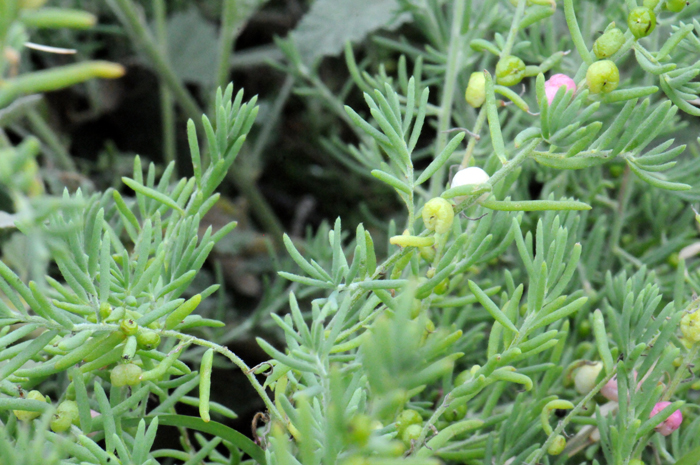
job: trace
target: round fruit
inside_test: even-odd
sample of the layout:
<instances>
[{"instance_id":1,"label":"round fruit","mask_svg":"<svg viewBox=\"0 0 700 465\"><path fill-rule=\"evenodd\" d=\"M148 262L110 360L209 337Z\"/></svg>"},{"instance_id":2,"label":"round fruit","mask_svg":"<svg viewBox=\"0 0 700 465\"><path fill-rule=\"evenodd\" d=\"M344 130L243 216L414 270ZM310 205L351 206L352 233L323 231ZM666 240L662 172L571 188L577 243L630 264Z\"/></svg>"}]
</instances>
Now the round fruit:
<instances>
[{"instance_id":1,"label":"round fruit","mask_svg":"<svg viewBox=\"0 0 700 465\"><path fill-rule=\"evenodd\" d=\"M485 91L485 77L484 73L479 71L480 72L473 72L470 77L465 93L465 99L469 105L475 108L481 107L485 101L486 92Z\"/></svg>"},{"instance_id":2,"label":"round fruit","mask_svg":"<svg viewBox=\"0 0 700 465\"><path fill-rule=\"evenodd\" d=\"M113 368L110 375L110 379L113 386L120 387L127 385L132 386L139 384L141 382L140 377L142 373L142 369L138 366L129 362L128 364L119 364Z\"/></svg>"},{"instance_id":3,"label":"round fruit","mask_svg":"<svg viewBox=\"0 0 700 465\"><path fill-rule=\"evenodd\" d=\"M151 350L158 347L160 343L160 336L157 332L150 329L141 329L137 334L137 341L139 349L147 350Z\"/></svg>"},{"instance_id":4,"label":"round fruit","mask_svg":"<svg viewBox=\"0 0 700 465\"><path fill-rule=\"evenodd\" d=\"M628 18L628 27L636 39L642 38L648 36L654 29L656 25L656 18L654 12L650 8L642 7L637 7L630 11Z\"/></svg>"},{"instance_id":5,"label":"round fruit","mask_svg":"<svg viewBox=\"0 0 700 465\"><path fill-rule=\"evenodd\" d=\"M402 436L404 431L411 425L420 424L423 420L422 416L415 410L408 409L401 412L397 419L396 425L398 436Z\"/></svg>"},{"instance_id":6,"label":"round fruit","mask_svg":"<svg viewBox=\"0 0 700 465\"><path fill-rule=\"evenodd\" d=\"M596 40L593 47L593 52L598 59L603 59L608 58L618 51L621 48L625 41L624 34L620 29L615 27L607 31Z\"/></svg>"},{"instance_id":7,"label":"round fruit","mask_svg":"<svg viewBox=\"0 0 700 465\"><path fill-rule=\"evenodd\" d=\"M412 424L406 428L401 436L402 440L407 447L411 446L413 441L417 440L420 436L423 427L419 424Z\"/></svg>"},{"instance_id":8,"label":"round fruit","mask_svg":"<svg viewBox=\"0 0 700 465\"><path fill-rule=\"evenodd\" d=\"M18 420L28 422L40 416L41 412L36 411L16 410L12 410ZM33 400L37 400L43 402L47 402L46 397L42 395L39 391L33 390L26 394L26 399Z\"/></svg>"},{"instance_id":9,"label":"round fruit","mask_svg":"<svg viewBox=\"0 0 700 465\"><path fill-rule=\"evenodd\" d=\"M687 4L687 0L666 0L665 7L670 11L676 13L682 11Z\"/></svg>"},{"instance_id":10,"label":"round fruit","mask_svg":"<svg viewBox=\"0 0 700 465\"><path fill-rule=\"evenodd\" d=\"M557 455L561 454L566 446L566 439L561 435L557 435L554 440L550 445L546 451L551 455Z\"/></svg>"},{"instance_id":11,"label":"round fruit","mask_svg":"<svg viewBox=\"0 0 700 465\"><path fill-rule=\"evenodd\" d=\"M514 86L521 82L524 76L526 65L519 57L509 55L500 59L496 66L496 75L498 84L506 86Z\"/></svg>"},{"instance_id":12,"label":"round fruit","mask_svg":"<svg viewBox=\"0 0 700 465\"><path fill-rule=\"evenodd\" d=\"M616 89L619 83L619 72L615 63L609 60L604 60L595 62L589 66L586 75L586 79L590 92L594 94L611 92Z\"/></svg>"},{"instance_id":13,"label":"round fruit","mask_svg":"<svg viewBox=\"0 0 700 465\"><path fill-rule=\"evenodd\" d=\"M138 330L138 323L134 319L128 318L120 321L120 328L123 333L128 336L131 336L136 334Z\"/></svg>"},{"instance_id":14,"label":"round fruit","mask_svg":"<svg viewBox=\"0 0 700 465\"><path fill-rule=\"evenodd\" d=\"M423 222L428 230L433 230L439 234L443 234L450 230L454 219L454 210L450 202L440 197L436 197L428 201L423 208L422 214Z\"/></svg>"}]
</instances>

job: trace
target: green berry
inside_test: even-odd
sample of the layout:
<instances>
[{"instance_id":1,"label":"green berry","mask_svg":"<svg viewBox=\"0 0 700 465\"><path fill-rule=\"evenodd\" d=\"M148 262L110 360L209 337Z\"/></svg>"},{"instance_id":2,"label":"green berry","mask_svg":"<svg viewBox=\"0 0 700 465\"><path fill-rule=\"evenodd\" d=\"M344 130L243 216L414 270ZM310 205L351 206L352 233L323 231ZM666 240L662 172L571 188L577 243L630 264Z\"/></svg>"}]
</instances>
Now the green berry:
<instances>
[{"instance_id":1,"label":"green berry","mask_svg":"<svg viewBox=\"0 0 700 465\"><path fill-rule=\"evenodd\" d=\"M111 370L110 379L113 386L120 387L127 385L132 386L139 384L141 382L140 377L142 373L142 369L138 366L129 362L128 364L118 364Z\"/></svg>"},{"instance_id":2,"label":"green berry","mask_svg":"<svg viewBox=\"0 0 700 465\"><path fill-rule=\"evenodd\" d=\"M645 465L643 461L639 459L633 459L629 461L629 465Z\"/></svg>"},{"instance_id":3,"label":"green berry","mask_svg":"<svg viewBox=\"0 0 700 465\"><path fill-rule=\"evenodd\" d=\"M423 208L422 216L425 227L429 230L433 230L439 234L443 234L450 230L454 220L454 210L450 202L440 197L436 197L428 201Z\"/></svg>"},{"instance_id":4,"label":"green berry","mask_svg":"<svg viewBox=\"0 0 700 465\"><path fill-rule=\"evenodd\" d=\"M616 89L619 83L619 72L615 63L609 60L604 60L595 62L589 66L586 75L586 79L590 92L594 94L611 92Z\"/></svg>"},{"instance_id":5,"label":"green berry","mask_svg":"<svg viewBox=\"0 0 700 465\"><path fill-rule=\"evenodd\" d=\"M646 8L652 9L653 10L658 4L660 0L644 0L643 2L643 6Z\"/></svg>"},{"instance_id":6,"label":"green berry","mask_svg":"<svg viewBox=\"0 0 700 465\"><path fill-rule=\"evenodd\" d=\"M481 107L485 101L485 76L483 72L473 72L470 77L465 93L465 99L469 105L475 108Z\"/></svg>"},{"instance_id":7,"label":"green berry","mask_svg":"<svg viewBox=\"0 0 700 465\"><path fill-rule=\"evenodd\" d=\"M28 422L40 416L41 412L34 411L16 410L12 410L18 420ZM33 390L26 394L26 399L33 400L37 400L43 402L47 402L46 397L42 395L39 391Z\"/></svg>"},{"instance_id":8,"label":"green berry","mask_svg":"<svg viewBox=\"0 0 700 465\"><path fill-rule=\"evenodd\" d=\"M417 411L409 409L405 409L398 417L396 423L396 428L399 436L402 436L404 431L410 426L422 423L423 419L421 415Z\"/></svg>"},{"instance_id":9,"label":"green berry","mask_svg":"<svg viewBox=\"0 0 700 465\"><path fill-rule=\"evenodd\" d=\"M681 320L680 324L680 328L682 333L685 340L692 344L700 341L700 310L696 309L693 313L686 313Z\"/></svg>"},{"instance_id":10,"label":"green berry","mask_svg":"<svg viewBox=\"0 0 700 465\"><path fill-rule=\"evenodd\" d=\"M362 447L367 444L372 430L372 419L366 415L355 415L350 421L348 428L348 438L350 443L356 444Z\"/></svg>"},{"instance_id":11,"label":"green berry","mask_svg":"<svg viewBox=\"0 0 700 465\"><path fill-rule=\"evenodd\" d=\"M650 8L642 7L637 7L630 11L628 18L628 26L630 30L635 37L637 39L648 36L654 29L656 25L656 18L654 12Z\"/></svg>"},{"instance_id":12,"label":"green berry","mask_svg":"<svg viewBox=\"0 0 700 465\"><path fill-rule=\"evenodd\" d=\"M683 10L687 3L687 1L685 0L666 0L665 6L668 10L672 12L677 13Z\"/></svg>"},{"instance_id":13,"label":"green berry","mask_svg":"<svg viewBox=\"0 0 700 465\"><path fill-rule=\"evenodd\" d=\"M120 329L125 335L130 336L137 334L138 328L138 324L135 320L131 318L127 318L120 322Z\"/></svg>"},{"instance_id":14,"label":"green berry","mask_svg":"<svg viewBox=\"0 0 700 465\"><path fill-rule=\"evenodd\" d=\"M413 441L417 440L420 436L423 427L419 424L412 424L407 427L402 433L401 438L404 443L407 447L411 446Z\"/></svg>"},{"instance_id":15,"label":"green berry","mask_svg":"<svg viewBox=\"0 0 700 465\"><path fill-rule=\"evenodd\" d=\"M430 246L426 247L419 247L420 255L423 259L429 263L432 263L435 258L436 254L436 250L432 247L434 246Z\"/></svg>"},{"instance_id":16,"label":"green berry","mask_svg":"<svg viewBox=\"0 0 700 465\"><path fill-rule=\"evenodd\" d=\"M506 86L514 86L521 82L524 76L526 65L519 57L509 55L500 59L496 66L496 75L498 84Z\"/></svg>"},{"instance_id":17,"label":"green berry","mask_svg":"<svg viewBox=\"0 0 700 465\"><path fill-rule=\"evenodd\" d=\"M551 455L557 455L561 454L566 446L566 439L561 435L557 435L554 440L550 445L546 451Z\"/></svg>"},{"instance_id":18,"label":"green berry","mask_svg":"<svg viewBox=\"0 0 700 465\"><path fill-rule=\"evenodd\" d=\"M71 400L67 400L58 405L55 415L54 414L50 424L52 431L59 433L67 431L70 428L71 424L79 425L79 411L77 403Z\"/></svg>"},{"instance_id":19,"label":"green berry","mask_svg":"<svg viewBox=\"0 0 700 465\"><path fill-rule=\"evenodd\" d=\"M603 59L608 58L618 51L621 48L625 41L624 34L620 29L616 27L608 30L596 40L593 46L593 52L598 59Z\"/></svg>"},{"instance_id":20,"label":"green berry","mask_svg":"<svg viewBox=\"0 0 700 465\"><path fill-rule=\"evenodd\" d=\"M147 350L151 350L158 347L160 343L160 336L157 332L150 329L145 329L141 328L136 336L139 349Z\"/></svg>"}]
</instances>

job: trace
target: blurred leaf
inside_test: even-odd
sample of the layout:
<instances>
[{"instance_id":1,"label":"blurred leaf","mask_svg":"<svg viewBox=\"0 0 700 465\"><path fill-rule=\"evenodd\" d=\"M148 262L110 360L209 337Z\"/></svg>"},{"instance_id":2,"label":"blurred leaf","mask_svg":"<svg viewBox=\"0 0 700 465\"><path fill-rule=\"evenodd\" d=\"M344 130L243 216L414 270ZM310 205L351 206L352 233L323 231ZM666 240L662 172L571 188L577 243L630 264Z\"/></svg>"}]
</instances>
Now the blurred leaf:
<instances>
[{"instance_id":1,"label":"blurred leaf","mask_svg":"<svg viewBox=\"0 0 700 465\"><path fill-rule=\"evenodd\" d=\"M173 14L169 19L167 27L168 37L169 58L173 68L179 77L186 82L204 85L213 84L216 67L218 42L215 26L210 23L202 16L197 8L193 6L185 12Z\"/></svg>"},{"instance_id":2,"label":"blurred leaf","mask_svg":"<svg viewBox=\"0 0 700 465\"><path fill-rule=\"evenodd\" d=\"M302 19L292 34L304 62L309 64L319 57L340 54L347 40L355 42L363 40L368 33L380 28L394 29L410 18L407 14L399 15L399 6L397 0L317 0L306 15Z\"/></svg>"}]
</instances>

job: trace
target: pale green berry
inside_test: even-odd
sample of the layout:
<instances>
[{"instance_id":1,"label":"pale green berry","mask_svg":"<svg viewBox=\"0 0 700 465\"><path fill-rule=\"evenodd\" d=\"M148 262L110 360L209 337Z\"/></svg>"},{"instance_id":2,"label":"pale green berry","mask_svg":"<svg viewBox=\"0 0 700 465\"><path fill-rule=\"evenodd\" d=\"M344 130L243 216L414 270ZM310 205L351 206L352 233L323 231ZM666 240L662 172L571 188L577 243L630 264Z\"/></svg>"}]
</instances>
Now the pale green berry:
<instances>
[{"instance_id":1,"label":"pale green berry","mask_svg":"<svg viewBox=\"0 0 700 465\"><path fill-rule=\"evenodd\" d=\"M399 436L402 436L404 432L409 426L422 423L423 419L421 415L417 411L409 409L405 409L398 417L396 423L396 428Z\"/></svg>"},{"instance_id":2,"label":"pale green berry","mask_svg":"<svg viewBox=\"0 0 700 465\"><path fill-rule=\"evenodd\" d=\"M680 325L681 331L685 340L692 344L696 343L700 341L700 310L696 310L691 313L686 313L681 320Z\"/></svg>"},{"instance_id":3,"label":"pale green berry","mask_svg":"<svg viewBox=\"0 0 700 465\"><path fill-rule=\"evenodd\" d=\"M669 11L677 13L683 10L687 4L687 0L666 0L665 6Z\"/></svg>"},{"instance_id":4,"label":"pale green berry","mask_svg":"<svg viewBox=\"0 0 700 465\"><path fill-rule=\"evenodd\" d=\"M636 39L642 38L648 36L654 29L656 25L656 18L654 12L650 8L642 7L637 7L630 11L627 22L629 29Z\"/></svg>"},{"instance_id":5,"label":"pale green berry","mask_svg":"<svg viewBox=\"0 0 700 465\"><path fill-rule=\"evenodd\" d=\"M594 94L611 92L616 89L619 83L619 72L615 63L609 60L603 60L592 63L589 67L586 74L586 79L590 92Z\"/></svg>"},{"instance_id":6,"label":"pale green berry","mask_svg":"<svg viewBox=\"0 0 700 465\"><path fill-rule=\"evenodd\" d=\"M71 400L67 400L58 405L56 413L53 416L50 425L52 431L59 433L67 431L70 428L71 424L78 424L79 420L79 411L77 403Z\"/></svg>"},{"instance_id":7,"label":"pale green berry","mask_svg":"<svg viewBox=\"0 0 700 465\"><path fill-rule=\"evenodd\" d=\"M509 55L500 59L496 66L496 76L498 84L506 86L514 86L521 82L524 76L526 67L524 62L518 57Z\"/></svg>"},{"instance_id":8,"label":"pale green berry","mask_svg":"<svg viewBox=\"0 0 700 465\"><path fill-rule=\"evenodd\" d=\"M126 364L117 364L112 370L110 374L110 379L113 386L120 387L127 385L132 386L139 384L141 382L140 377L142 373L142 369L137 365L130 363Z\"/></svg>"},{"instance_id":9,"label":"pale green berry","mask_svg":"<svg viewBox=\"0 0 700 465\"><path fill-rule=\"evenodd\" d=\"M562 453L566 446L566 439L561 435L557 435L554 440L549 446L547 450L548 454L553 455L558 455Z\"/></svg>"},{"instance_id":10,"label":"pale green berry","mask_svg":"<svg viewBox=\"0 0 700 465\"><path fill-rule=\"evenodd\" d=\"M412 424L407 427L402 433L401 438L404 443L407 447L411 446L413 441L417 440L420 436L423 427L419 424Z\"/></svg>"},{"instance_id":11,"label":"pale green berry","mask_svg":"<svg viewBox=\"0 0 700 465\"><path fill-rule=\"evenodd\" d=\"M479 71L480 72L473 72L470 77L465 93L465 99L469 105L475 108L481 107L485 101L486 92L485 91L485 76L483 72Z\"/></svg>"},{"instance_id":12,"label":"pale green berry","mask_svg":"<svg viewBox=\"0 0 700 465\"><path fill-rule=\"evenodd\" d=\"M135 320L131 318L126 318L128 319L123 319L120 323L120 329L125 335L130 336L137 334L139 328L138 324Z\"/></svg>"},{"instance_id":13,"label":"pale green berry","mask_svg":"<svg viewBox=\"0 0 700 465\"><path fill-rule=\"evenodd\" d=\"M160 343L160 336L157 332L150 329L145 329L141 328L137 334L137 341L139 349L147 350L151 350L158 347Z\"/></svg>"},{"instance_id":14,"label":"pale green berry","mask_svg":"<svg viewBox=\"0 0 700 465\"><path fill-rule=\"evenodd\" d=\"M454 219L454 210L450 202L440 197L436 197L428 201L423 208L422 214L423 222L428 230L433 230L439 234L443 234L450 230Z\"/></svg>"},{"instance_id":15,"label":"pale green berry","mask_svg":"<svg viewBox=\"0 0 700 465\"><path fill-rule=\"evenodd\" d=\"M586 364L578 368L574 376L574 382L577 392L584 395L589 393L596 385L596 380L603 367L602 362L598 362L591 364Z\"/></svg>"},{"instance_id":16,"label":"pale green berry","mask_svg":"<svg viewBox=\"0 0 700 465\"><path fill-rule=\"evenodd\" d=\"M624 34L620 29L616 27L608 30L596 40L593 46L593 52L598 59L603 59L608 58L618 51L621 48L625 41Z\"/></svg>"},{"instance_id":17,"label":"pale green berry","mask_svg":"<svg viewBox=\"0 0 700 465\"><path fill-rule=\"evenodd\" d=\"M40 416L41 412L34 411L16 410L12 410L18 420L28 422ZM37 400L43 402L47 402L46 397L36 390L29 391L26 396L26 399L33 400Z\"/></svg>"},{"instance_id":18,"label":"pale green berry","mask_svg":"<svg viewBox=\"0 0 700 465\"><path fill-rule=\"evenodd\" d=\"M359 415L355 415L350 421L348 428L348 436L349 442L362 446L366 445L370 437L372 429L372 421L370 417L361 414Z\"/></svg>"},{"instance_id":19,"label":"pale green berry","mask_svg":"<svg viewBox=\"0 0 700 465\"><path fill-rule=\"evenodd\" d=\"M645 7L653 10L658 4L660 0L644 0L643 3L643 7Z\"/></svg>"}]
</instances>

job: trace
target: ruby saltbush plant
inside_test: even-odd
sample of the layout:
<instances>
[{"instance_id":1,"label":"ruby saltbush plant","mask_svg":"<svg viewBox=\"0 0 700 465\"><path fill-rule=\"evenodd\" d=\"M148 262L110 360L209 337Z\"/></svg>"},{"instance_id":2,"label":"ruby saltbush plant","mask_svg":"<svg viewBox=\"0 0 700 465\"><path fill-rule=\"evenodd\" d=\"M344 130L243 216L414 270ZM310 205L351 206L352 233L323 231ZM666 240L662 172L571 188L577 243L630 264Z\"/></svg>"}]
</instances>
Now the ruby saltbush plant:
<instances>
[{"instance_id":1,"label":"ruby saltbush plant","mask_svg":"<svg viewBox=\"0 0 700 465\"><path fill-rule=\"evenodd\" d=\"M358 62L349 41L344 50L350 78L345 90L363 95L365 105L344 106L318 74L318 59L300 53L301 32L277 43L286 58L278 63L310 104L321 103L334 123L348 127L356 140L349 144L334 136L321 142L331 156L358 175L392 189L405 209L383 224L343 226L341 218L302 239L283 235L280 240L295 265L278 273L291 283L287 311L263 315L279 327L279 341L256 340L271 359L253 368L226 347L223 323L200 312L200 304L220 288L214 284L195 294L186 294L216 243L235 231L236 223L200 232L201 219L218 202L217 190L238 156L258 114L255 97L248 101L232 84L218 90L210 113L186 125L193 177L176 178L173 162L161 170L136 158L132 175L122 181L133 192L75 190L56 197L45 193L35 158L42 147L31 135L15 145L3 138L0 178L14 213L2 215L3 226L32 242L31 264L19 275L8 252L0 265L0 458L2 463L259 463L263 464L522 463L696 463L700 458L700 418L696 409L700 276L697 265L697 192L700 43L699 2L582 2L545 0L417 2L402 0L395 3L412 35L372 33L373 46L399 56L392 74L373 54ZM0 32L4 53L0 122L17 116L40 93L94 77L116 77L122 70L110 64L16 74L8 57L24 46L27 28L39 21L89 18L79 11L37 9L42 2L5 2ZM243 372L266 406L253 420L253 440L224 424L237 414L210 399L214 364L232 364ZM133 3L119 0L109 3L148 56L158 56ZM179 427L181 450L153 447L163 425ZM199 408L200 417L177 414L182 404ZM155 68L170 79L167 60ZM188 113L188 95L178 94L180 103Z\"/></svg>"}]
</instances>

